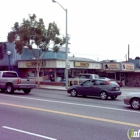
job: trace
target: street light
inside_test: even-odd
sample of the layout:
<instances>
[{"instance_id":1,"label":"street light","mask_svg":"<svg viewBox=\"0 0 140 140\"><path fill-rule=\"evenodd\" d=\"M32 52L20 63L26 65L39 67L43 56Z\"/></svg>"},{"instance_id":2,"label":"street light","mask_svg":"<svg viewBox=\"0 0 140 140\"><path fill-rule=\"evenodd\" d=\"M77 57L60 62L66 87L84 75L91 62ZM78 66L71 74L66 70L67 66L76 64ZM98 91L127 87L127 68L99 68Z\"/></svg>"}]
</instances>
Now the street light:
<instances>
[{"instance_id":1,"label":"street light","mask_svg":"<svg viewBox=\"0 0 140 140\"><path fill-rule=\"evenodd\" d=\"M54 0L52 0L52 2L57 3L66 13L66 64L65 71L66 85L66 90L68 87L68 70L70 66L69 65L68 52L68 39L67 35L68 37L67 32L67 9L66 9L60 4L56 1Z\"/></svg>"},{"instance_id":2,"label":"street light","mask_svg":"<svg viewBox=\"0 0 140 140\"><path fill-rule=\"evenodd\" d=\"M10 72L10 59L11 51L7 51L8 59L8 63L9 61L8 66L8 68Z\"/></svg>"}]
</instances>

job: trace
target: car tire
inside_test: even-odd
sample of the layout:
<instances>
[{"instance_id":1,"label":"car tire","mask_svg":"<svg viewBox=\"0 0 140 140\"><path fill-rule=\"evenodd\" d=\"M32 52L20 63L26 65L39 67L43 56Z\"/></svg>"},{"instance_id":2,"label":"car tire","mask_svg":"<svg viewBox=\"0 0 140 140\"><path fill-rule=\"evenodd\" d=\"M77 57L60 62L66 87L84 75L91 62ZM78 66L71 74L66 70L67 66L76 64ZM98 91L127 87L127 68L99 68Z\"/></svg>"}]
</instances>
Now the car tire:
<instances>
[{"instance_id":1,"label":"car tire","mask_svg":"<svg viewBox=\"0 0 140 140\"><path fill-rule=\"evenodd\" d=\"M100 99L105 100L109 97L108 96L106 92L104 91L103 90L100 94Z\"/></svg>"},{"instance_id":2,"label":"car tire","mask_svg":"<svg viewBox=\"0 0 140 140\"><path fill-rule=\"evenodd\" d=\"M23 91L25 94L29 94L31 90L32 89L23 89Z\"/></svg>"},{"instance_id":3,"label":"car tire","mask_svg":"<svg viewBox=\"0 0 140 140\"><path fill-rule=\"evenodd\" d=\"M1 92L5 92L5 89L1 89Z\"/></svg>"},{"instance_id":4,"label":"car tire","mask_svg":"<svg viewBox=\"0 0 140 140\"><path fill-rule=\"evenodd\" d=\"M116 99L118 97L116 96L110 96L112 100Z\"/></svg>"},{"instance_id":5,"label":"car tire","mask_svg":"<svg viewBox=\"0 0 140 140\"><path fill-rule=\"evenodd\" d=\"M82 96L85 98L88 96L84 95Z\"/></svg>"},{"instance_id":6,"label":"car tire","mask_svg":"<svg viewBox=\"0 0 140 140\"><path fill-rule=\"evenodd\" d=\"M72 97L76 97L77 95L77 91L74 89L71 90L71 95Z\"/></svg>"},{"instance_id":7,"label":"car tire","mask_svg":"<svg viewBox=\"0 0 140 140\"><path fill-rule=\"evenodd\" d=\"M140 99L136 98L132 99L131 103L131 107L136 110L140 109Z\"/></svg>"},{"instance_id":8,"label":"car tire","mask_svg":"<svg viewBox=\"0 0 140 140\"><path fill-rule=\"evenodd\" d=\"M6 87L6 92L9 93L14 93L14 89L12 84L7 84Z\"/></svg>"}]
</instances>

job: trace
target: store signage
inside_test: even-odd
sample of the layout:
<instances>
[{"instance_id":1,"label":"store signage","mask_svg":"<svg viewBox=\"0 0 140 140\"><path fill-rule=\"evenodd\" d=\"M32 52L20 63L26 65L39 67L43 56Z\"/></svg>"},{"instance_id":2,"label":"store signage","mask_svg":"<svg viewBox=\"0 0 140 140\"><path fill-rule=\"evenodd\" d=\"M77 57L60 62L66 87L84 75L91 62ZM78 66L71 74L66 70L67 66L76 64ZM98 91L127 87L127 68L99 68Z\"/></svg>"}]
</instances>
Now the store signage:
<instances>
[{"instance_id":1,"label":"store signage","mask_svg":"<svg viewBox=\"0 0 140 140\"><path fill-rule=\"evenodd\" d=\"M125 71L134 71L134 64L132 64L122 63L122 70Z\"/></svg>"},{"instance_id":2,"label":"store signage","mask_svg":"<svg viewBox=\"0 0 140 140\"><path fill-rule=\"evenodd\" d=\"M93 63L92 67L94 68L92 69L102 69L102 64L100 63Z\"/></svg>"},{"instance_id":3,"label":"store signage","mask_svg":"<svg viewBox=\"0 0 140 140\"><path fill-rule=\"evenodd\" d=\"M104 63L103 66L103 70L120 70L120 64L116 63Z\"/></svg>"},{"instance_id":4,"label":"store signage","mask_svg":"<svg viewBox=\"0 0 140 140\"><path fill-rule=\"evenodd\" d=\"M74 66L77 67L89 67L89 63L85 62L74 62Z\"/></svg>"},{"instance_id":5,"label":"store signage","mask_svg":"<svg viewBox=\"0 0 140 140\"><path fill-rule=\"evenodd\" d=\"M41 62L33 61L28 61L24 63L26 64L24 65L29 66L36 66L38 62L39 65L45 66L45 61L39 61Z\"/></svg>"}]
</instances>

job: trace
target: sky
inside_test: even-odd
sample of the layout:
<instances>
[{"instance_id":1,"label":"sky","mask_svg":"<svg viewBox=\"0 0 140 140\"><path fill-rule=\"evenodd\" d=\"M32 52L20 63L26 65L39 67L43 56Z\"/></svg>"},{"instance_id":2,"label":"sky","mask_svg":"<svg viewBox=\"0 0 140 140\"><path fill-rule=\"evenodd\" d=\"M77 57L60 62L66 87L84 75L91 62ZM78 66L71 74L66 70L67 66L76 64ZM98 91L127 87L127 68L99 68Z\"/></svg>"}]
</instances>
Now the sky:
<instances>
[{"instance_id":1,"label":"sky","mask_svg":"<svg viewBox=\"0 0 140 140\"><path fill-rule=\"evenodd\" d=\"M50 0L23 0L25 1L19 0L5 0L1 2L0 15L1 20L0 25L0 42L7 41L7 35L11 30L15 22L22 23L23 18L27 19L29 14L36 14L37 18L43 18L46 28L50 22L56 22L60 30L60 33L65 36L66 22L66 12L57 4L61 4L64 8L68 10L68 33L70 37L69 41L71 44L69 45L70 51L69 56L88 58L98 61L106 60L110 60L125 61L127 57L128 51L128 43L130 48L129 53L130 58L134 59L136 56L140 56L140 0L75 0L57 0L58 3L54 3Z\"/></svg>"}]
</instances>

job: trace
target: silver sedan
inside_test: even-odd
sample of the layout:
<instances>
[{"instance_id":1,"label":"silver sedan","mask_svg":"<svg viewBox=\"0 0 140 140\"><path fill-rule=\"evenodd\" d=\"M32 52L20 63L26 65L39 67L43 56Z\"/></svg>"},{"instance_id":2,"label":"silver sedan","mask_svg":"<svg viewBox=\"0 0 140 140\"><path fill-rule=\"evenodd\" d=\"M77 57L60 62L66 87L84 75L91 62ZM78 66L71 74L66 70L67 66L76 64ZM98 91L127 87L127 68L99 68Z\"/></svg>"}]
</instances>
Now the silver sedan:
<instances>
[{"instance_id":1,"label":"silver sedan","mask_svg":"<svg viewBox=\"0 0 140 140\"><path fill-rule=\"evenodd\" d=\"M127 95L124 97L124 104L131 105L132 108L135 109L140 109L140 93L131 93Z\"/></svg>"}]
</instances>

